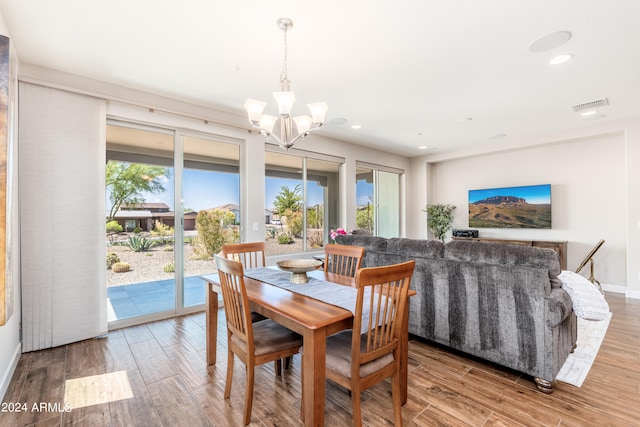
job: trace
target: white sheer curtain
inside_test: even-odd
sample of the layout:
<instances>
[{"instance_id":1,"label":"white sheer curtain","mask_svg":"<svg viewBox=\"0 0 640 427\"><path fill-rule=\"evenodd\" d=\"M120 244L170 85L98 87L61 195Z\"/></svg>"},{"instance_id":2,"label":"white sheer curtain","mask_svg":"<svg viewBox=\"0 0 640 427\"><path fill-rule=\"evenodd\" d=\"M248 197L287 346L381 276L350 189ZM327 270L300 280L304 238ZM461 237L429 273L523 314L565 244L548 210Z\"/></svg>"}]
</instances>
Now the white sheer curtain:
<instances>
[{"instance_id":1,"label":"white sheer curtain","mask_svg":"<svg viewBox=\"0 0 640 427\"><path fill-rule=\"evenodd\" d=\"M58 346L103 334L108 330L106 308L105 185L105 148L106 106L104 100L32 84L19 82L19 179L23 341L23 352Z\"/></svg>"}]
</instances>

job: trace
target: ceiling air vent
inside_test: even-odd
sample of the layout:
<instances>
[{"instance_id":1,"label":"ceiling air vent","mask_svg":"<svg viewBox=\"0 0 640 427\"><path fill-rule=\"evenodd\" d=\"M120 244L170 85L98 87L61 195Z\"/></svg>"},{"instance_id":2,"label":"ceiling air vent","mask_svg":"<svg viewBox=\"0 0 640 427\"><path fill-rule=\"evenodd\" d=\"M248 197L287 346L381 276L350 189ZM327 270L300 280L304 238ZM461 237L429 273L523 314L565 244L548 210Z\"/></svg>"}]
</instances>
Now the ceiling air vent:
<instances>
[{"instance_id":1,"label":"ceiling air vent","mask_svg":"<svg viewBox=\"0 0 640 427\"><path fill-rule=\"evenodd\" d=\"M580 112L585 110L589 110L596 109L602 107L608 106L609 104L608 98L604 98L602 99L596 100L589 102L575 105L571 108L576 112Z\"/></svg>"}]
</instances>

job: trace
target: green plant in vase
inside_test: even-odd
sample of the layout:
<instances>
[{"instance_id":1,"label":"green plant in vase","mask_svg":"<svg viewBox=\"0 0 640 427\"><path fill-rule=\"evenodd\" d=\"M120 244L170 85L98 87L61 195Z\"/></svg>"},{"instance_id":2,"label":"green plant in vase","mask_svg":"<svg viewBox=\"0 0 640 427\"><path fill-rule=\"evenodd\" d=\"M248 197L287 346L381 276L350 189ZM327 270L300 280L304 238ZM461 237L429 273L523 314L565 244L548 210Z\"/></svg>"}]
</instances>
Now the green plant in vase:
<instances>
[{"instance_id":1,"label":"green plant in vase","mask_svg":"<svg viewBox=\"0 0 640 427\"><path fill-rule=\"evenodd\" d=\"M424 211L427 213L427 224L428 228L434 235L438 239L444 242L447 232L452 228L453 218L453 211L457 208L453 205L437 204L431 204L433 205L428 205Z\"/></svg>"}]
</instances>

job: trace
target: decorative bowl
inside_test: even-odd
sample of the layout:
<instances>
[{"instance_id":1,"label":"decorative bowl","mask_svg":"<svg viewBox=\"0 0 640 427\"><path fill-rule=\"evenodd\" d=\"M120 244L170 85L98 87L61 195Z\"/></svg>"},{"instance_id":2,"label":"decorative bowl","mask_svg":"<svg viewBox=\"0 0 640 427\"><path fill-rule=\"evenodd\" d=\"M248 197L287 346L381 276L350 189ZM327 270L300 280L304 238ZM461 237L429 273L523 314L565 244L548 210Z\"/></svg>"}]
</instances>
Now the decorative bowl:
<instances>
[{"instance_id":1,"label":"decorative bowl","mask_svg":"<svg viewBox=\"0 0 640 427\"><path fill-rule=\"evenodd\" d=\"M290 260L285 260L277 262L277 265L281 270L291 272L290 283L299 284L308 283L308 278L306 273L322 266L322 261L314 259L294 259Z\"/></svg>"}]
</instances>

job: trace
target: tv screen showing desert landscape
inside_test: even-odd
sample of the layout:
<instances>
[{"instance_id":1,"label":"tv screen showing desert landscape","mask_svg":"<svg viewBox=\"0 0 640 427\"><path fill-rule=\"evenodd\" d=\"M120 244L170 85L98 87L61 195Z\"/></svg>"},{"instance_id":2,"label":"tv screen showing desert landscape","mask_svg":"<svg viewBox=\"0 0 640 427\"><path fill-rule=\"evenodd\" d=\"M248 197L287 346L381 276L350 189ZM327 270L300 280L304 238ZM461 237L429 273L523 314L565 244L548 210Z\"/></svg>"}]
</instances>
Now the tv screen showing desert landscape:
<instances>
[{"instance_id":1,"label":"tv screen showing desert landscape","mask_svg":"<svg viewBox=\"0 0 640 427\"><path fill-rule=\"evenodd\" d=\"M469 227L486 228L551 228L551 184L537 185L473 190L469 190Z\"/></svg>"}]
</instances>

